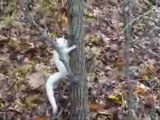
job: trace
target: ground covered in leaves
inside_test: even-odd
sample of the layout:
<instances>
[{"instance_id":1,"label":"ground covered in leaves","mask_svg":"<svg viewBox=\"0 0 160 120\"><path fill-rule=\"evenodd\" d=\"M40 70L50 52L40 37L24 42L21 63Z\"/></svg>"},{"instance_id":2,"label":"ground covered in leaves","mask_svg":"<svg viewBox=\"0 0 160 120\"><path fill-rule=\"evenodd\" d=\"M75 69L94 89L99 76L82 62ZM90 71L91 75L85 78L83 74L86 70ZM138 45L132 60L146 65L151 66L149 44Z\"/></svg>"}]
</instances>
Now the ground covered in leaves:
<instances>
[{"instance_id":1,"label":"ground covered in leaves","mask_svg":"<svg viewBox=\"0 0 160 120\"><path fill-rule=\"evenodd\" d=\"M30 25L20 7L14 0L9 0L9 3L5 4L3 10L0 10L0 63L0 119L5 120L49 120L53 119L68 120L68 108L70 104L68 90L68 84L64 82L61 83L55 93L60 108L59 113L56 117L53 117L50 106L46 97L44 86L48 76L55 72L55 66L51 64L52 52L52 48L43 42L42 38L36 29ZM127 86L124 71L124 52L125 46L123 22L122 3L118 0L89 0L85 5L86 31L85 38L86 64L88 85L89 97L89 107L91 119L96 120L122 120L122 116L126 115ZM149 1L143 0L134 0L132 8L132 20L130 24L132 24L132 41L130 44L130 77L134 95L134 112L136 120L160 120L160 39L160 8L152 5ZM31 13L36 22L43 27L47 27L49 32L47 33L52 37L66 35L67 37L68 21L67 17L68 13L67 8L68 4L66 0L62 1L58 0L54 2L50 0L37 0L26 3Z\"/></svg>"}]
</instances>

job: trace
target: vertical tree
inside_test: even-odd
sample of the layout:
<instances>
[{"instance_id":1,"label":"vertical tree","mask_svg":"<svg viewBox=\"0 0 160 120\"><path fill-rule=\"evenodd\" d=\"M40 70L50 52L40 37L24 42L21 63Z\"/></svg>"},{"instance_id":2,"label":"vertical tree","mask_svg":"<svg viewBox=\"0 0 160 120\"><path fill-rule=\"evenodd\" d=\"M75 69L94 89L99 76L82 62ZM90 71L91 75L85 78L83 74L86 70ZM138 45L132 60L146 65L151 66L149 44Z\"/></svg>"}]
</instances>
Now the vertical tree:
<instances>
[{"instance_id":1,"label":"vertical tree","mask_svg":"<svg viewBox=\"0 0 160 120\"><path fill-rule=\"evenodd\" d=\"M123 0L123 6L124 22L124 26L125 32L124 30L125 41L124 56L124 60L125 64L124 68L126 79L128 90L127 102L128 108L128 114L126 118L124 118L122 119L129 120L134 120L133 113L133 103L134 105L133 96L134 98L133 93L133 87L131 83L129 68L129 51L131 40L132 39L131 36L131 23L130 25L131 19L131 0Z\"/></svg>"},{"instance_id":2,"label":"vertical tree","mask_svg":"<svg viewBox=\"0 0 160 120\"><path fill-rule=\"evenodd\" d=\"M84 34L84 1L82 0L70 0L69 2L70 8L69 7L70 18L69 16L70 22L70 29L69 27L70 35L70 40L73 42L71 43L77 46L76 51L75 49L72 55L71 53L71 66L74 77L70 77L74 80L71 81L76 81L72 84L71 89L72 90L71 97L71 120L85 120L87 119L88 105L87 81L86 76L85 61L84 44L83 40ZM54 48L55 49L58 51L58 49L53 41L49 38L48 34L46 34L46 30L37 24L29 13L28 9L26 8L23 0L18 0L19 3L23 11L27 17L30 22L36 27L46 40L46 42L50 43Z\"/></svg>"},{"instance_id":3,"label":"vertical tree","mask_svg":"<svg viewBox=\"0 0 160 120\"><path fill-rule=\"evenodd\" d=\"M70 0L69 6L70 18L70 29L69 27L70 33L70 38L72 42L73 45L74 43L77 47L77 49L75 51L71 56L71 66L74 76L74 81L76 81L74 85L73 83L71 88L72 89L71 98L71 120L86 120L87 118L87 113L88 109L87 102L88 104L87 89L87 85L85 65L85 61L84 44L83 40L84 34L84 1L82 0Z\"/></svg>"}]
</instances>

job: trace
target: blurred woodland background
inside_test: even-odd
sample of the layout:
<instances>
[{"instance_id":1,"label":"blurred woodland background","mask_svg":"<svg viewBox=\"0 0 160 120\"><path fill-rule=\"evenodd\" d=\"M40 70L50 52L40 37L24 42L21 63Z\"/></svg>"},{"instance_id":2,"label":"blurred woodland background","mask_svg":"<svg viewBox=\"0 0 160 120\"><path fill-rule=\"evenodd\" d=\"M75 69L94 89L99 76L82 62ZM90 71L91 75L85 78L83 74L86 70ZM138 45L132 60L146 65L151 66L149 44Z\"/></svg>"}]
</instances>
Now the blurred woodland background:
<instances>
[{"instance_id":1,"label":"blurred woodland background","mask_svg":"<svg viewBox=\"0 0 160 120\"><path fill-rule=\"evenodd\" d=\"M128 86L125 75L124 68L126 63L124 59L125 40L125 31L129 25L131 28L131 32L130 36L132 40L129 43L129 68L128 70L131 83L133 87L133 110L135 120L160 120L160 7L159 0L157 0L157 4L154 0L131 0L131 7L132 10L129 24L124 26L123 0L89 0L84 1L85 23L85 35L84 39L85 45L86 68L87 72L89 107L90 120L123 120L122 118L126 115L127 103L126 105L128 91L127 86ZM69 120L70 110L69 86L65 81L61 82L55 93L60 108L59 113L57 118L53 118L50 105L48 102L45 91L45 82L49 75L53 74L56 70L54 65L51 64L52 53L52 49L40 39L43 39L38 33L36 29L27 21L26 16L19 4L18 0L1 0L0 3L0 120L50 120L54 119L63 120ZM56 37L64 35L67 37L69 24L68 4L68 0L25 0L25 3L34 19L41 27L46 28L50 37Z\"/></svg>"}]
</instances>

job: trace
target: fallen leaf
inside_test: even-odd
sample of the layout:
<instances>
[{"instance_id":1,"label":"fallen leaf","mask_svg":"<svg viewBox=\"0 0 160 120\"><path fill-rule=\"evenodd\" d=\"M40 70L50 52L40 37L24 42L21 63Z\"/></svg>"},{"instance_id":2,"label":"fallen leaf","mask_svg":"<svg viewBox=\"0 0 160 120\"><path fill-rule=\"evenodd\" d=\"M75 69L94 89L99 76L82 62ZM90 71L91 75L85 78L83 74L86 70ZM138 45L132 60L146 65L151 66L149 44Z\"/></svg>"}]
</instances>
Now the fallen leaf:
<instances>
[{"instance_id":1,"label":"fallen leaf","mask_svg":"<svg viewBox=\"0 0 160 120\"><path fill-rule=\"evenodd\" d=\"M45 117L41 116L37 116L37 118L36 116L34 120L45 120Z\"/></svg>"},{"instance_id":2,"label":"fallen leaf","mask_svg":"<svg viewBox=\"0 0 160 120\"><path fill-rule=\"evenodd\" d=\"M36 95L31 95L27 97L26 96L25 103L28 109L29 107L29 109L35 106L35 102L34 104L35 100L38 100L40 96L40 94L34 94Z\"/></svg>"},{"instance_id":3,"label":"fallen leaf","mask_svg":"<svg viewBox=\"0 0 160 120\"><path fill-rule=\"evenodd\" d=\"M6 79L6 76L4 74L0 73L0 81Z\"/></svg>"},{"instance_id":4,"label":"fallen leaf","mask_svg":"<svg viewBox=\"0 0 160 120\"><path fill-rule=\"evenodd\" d=\"M141 77L144 79L142 80L149 80L149 76L145 75Z\"/></svg>"},{"instance_id":5,"label":"fallen leaf","mask_svg":"<svg viewBox=\"0 0 160 120\"><path fill-rule=\"evenodd\" d=\"M11 75L13 75L15 77L18 75L23 75L31 71L33 67L33 63L29 63L31 62L24 64L23 64L17 67L12 70Z\"/></svg>"},{"instance_id":6,"label":"fallen leaf","mask_svg":"<svg viewBox=\"0 0 160 120\"><path fill-rule=\"evenodd\" d=\"M29 75L26 77L28 80L29 85L33 88L31 89L36 89L40 87L45 85L45 80L47 79L45 75L41 72L37 72L35 73L31 73L33 74Z\"/></svg>"},{"instance_id":7,"label":"fallen leaf","mask_svg":"<svg viewBox=\"0 0 160 120\"><path fill-rule=\"evenodd\" d=\"M92 112L98 112L100 108L100 105L99 105L95 103L91 103L93 104L89 104L89 110Z\"/></svg>"},{"instance_id":8,"label":"fallen leaf","mask_svg":"<svg viewBox=\"0 0 160 120\"><path fill-rule=\"evenodd\" d=\"M119 94L117 95L110 95L108 98L114 102L119 104L122 105L123 104L123 100L121 95Z\"/></svg>"},{"instance_id":9,"label":"fallen leaf","mask_svg":"<svg viewBox=\"0 0 160 120\"><path fill-rule=\"evenodd\" d=\"M135 88L134 93L137 94L141 95L145 93L145 92L149 90L150 89L143 84L142 83L138 83Z\"/></svg>"}]
</instances>

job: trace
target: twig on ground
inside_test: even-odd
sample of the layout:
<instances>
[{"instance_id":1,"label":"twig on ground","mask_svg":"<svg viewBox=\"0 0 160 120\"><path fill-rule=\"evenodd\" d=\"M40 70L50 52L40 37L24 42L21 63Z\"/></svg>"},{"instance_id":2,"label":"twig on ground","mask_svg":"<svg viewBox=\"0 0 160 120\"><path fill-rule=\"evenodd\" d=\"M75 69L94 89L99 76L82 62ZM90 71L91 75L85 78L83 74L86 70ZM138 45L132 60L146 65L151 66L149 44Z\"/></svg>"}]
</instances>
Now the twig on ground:
<instances>
[{"instance_id":1,"label":"twig on ground","mask_svg":"<svg viewBox=\"0 0 160 120\"><path fill-rule=\"evenodd\" d=\"M126 25L122 31L121 33L120 31L120 35L124 33L124 32L128 26L133 24L135 22L141 18L145 16L155 10L154 9L154 8L151 9L141 15L137 17Z\"/></svg>"},{"instance_id":2,"label":"twig on ground","mask_svg":"<svg viewBox=\"0 0 160 120\"><path fill-rule=\"evenodd\" d=\"M156 53L150 49L148 49L143 46L137 45L139 44L134 44L133 47L138 49L142 49L151 54L159 58L160 58L160 54Z\"/></svg>"}]
</instances>

